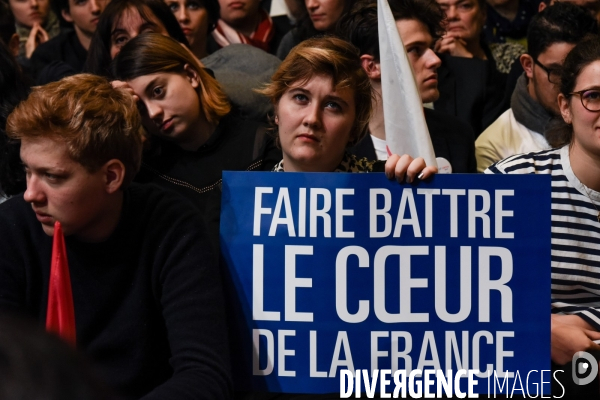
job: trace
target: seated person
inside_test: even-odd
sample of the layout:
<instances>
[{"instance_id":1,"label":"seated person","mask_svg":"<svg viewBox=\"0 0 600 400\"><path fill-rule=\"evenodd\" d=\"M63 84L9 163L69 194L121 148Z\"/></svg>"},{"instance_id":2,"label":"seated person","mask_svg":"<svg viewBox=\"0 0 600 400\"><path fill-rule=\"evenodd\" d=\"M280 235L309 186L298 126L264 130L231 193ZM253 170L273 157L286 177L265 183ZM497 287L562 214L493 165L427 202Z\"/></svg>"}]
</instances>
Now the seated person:
<instances>
[{"instance_id":1,"label":"seated person","mask_svg":"<svg viewBox=\"0 0 600 400\"><path fill-rule=\"evenodd\" d=\"M386 135L384 123L379 52L377 2L373 0L359 0L340 24L344 37L360 49L362 65L369 77L375 93L372 103L373 113L369 121L369 134L350 151L361 157L383 160L387 159L386 142ZM441 25L443 15L433 2L428 4L421 1L409 0L390 0L389 4L414 73L421 98L424 103L432 102L440 98L437 86L437 70L441 62L432 49L433 43L443 31ZM425 118L436 157L443 157L449 161L453 171L458 173L475 172L474 135L470 126L454 117L432 109L424 108ZM409 134L412 132L397 132L397 134Z\"/></svg>"},{"instance_id":2,"label":"seated person","mask_svg":"<svg viewBox=\"0 0 600 400\"><path fill-rule=\"evenodd\" d=\"M210 43L211 51L236 43L249 44L274 55L283 37L291 28L288 16L271 17L261 6L261 0L218 0L220 11L220 17L212 34Z\"/></svg>"},{"instance_id":3,"label":"seated person","mask_svg":"<svg viewBox=\"0 0 600 400\"><path fill-rule=\"evenodd\" d=\"M276 54L282 61L288 55L292 48L301 42L309 38L326 34L336 34L336 25L343 15L349 11L355 0L301 0L300 7L304 9L303 17L297 23L282 39Z\"/></svg>"},{"instance_id":4,"label":"seated person","mask_svg":"<svg viewBox=\"0 0 600 400\"><path fill-rule=\"evenodd\" d=\"M93 34L95 32L99 17L109 0L56 0L55 5L64 20L72 25L72 29L63 29L59 35L42 44L36 49L31 57L32 68L34 76L38 77L37 84L43 84L58 80L67 75L61 71L65 70L63 63L67 66L67 74L80 73L83 69Z\"/></svg>"},{"instance_id":5,"label":"seated person","mask_svg":"<svg viewBox=\"0 0 600 400\"><path fill-rule=\"evenodd\" d=\"M476 144L476 152L478 171L482 172L493 163L512 155L547 149L556 145L551 138L553 127L553 119L560 115L557 99L560 82L560 71L565 58L572 48L587 35L599 32L596 20L580 7L567 3L558 3L547 8L534 17L530 26L528 36L529 48L528 53L521 56L520 62L525 72L520 77L511 98L511 108L505 112L478 137Z\"/></svg>"},{"instance_id":6,"label":"seated person","mask_svg":"<svg viewBox=\"0 0 600 400\"><path fill-rule=\"evenodd\" d=\"M555 149L545 150L533 153L514 155L491 166L484 172L500 174L542 174L551 175L552 181L551 234L551 305L551 347L552 369L565 371L555 376L561 383L553 379L552 393L557 398L566 394L569 399L597 399L600 394L598 379L587 385L579 385L573 381L571 360L577 351L600 352L600 345L594 342L600 338L600 257L597 251L597 245L600 240L600 143L598 139L597 125L600 112L600 37L594 35L579 42L566 57L561 74L558 104L563 123L560 128Z\"/></svg>"},{"instance_id":7,"label":"seated person","mask_svg":"<svg viewBox=\"0 0 600 400\"><path fill-rule=\"evenodd\" d=\"M525 47L517 43L487 43L482 34L486 16L485 9L486 5L485 0L436 0L446 14L445 34L435 45L435 52L444 53L457 57L477 58L493 62L496 69L500 72L505 74L509 73L512 65L525 51Z\"/></svg>"},{"instance_id":8,"label":"seated person","mask_svg":"<svg viewBox=\"0 0 600 400\"><path fill-rule=\"evenodd\" d=\"M274 167L273 172L384 172L388 178L411 182L430 177L437 172L436 166L427 166L423 158L414 158L410 155L391 155L386 162L355 157L346 150L367 136L371 110L372 87L362 66L358 49L346 41L333 37L309 38L293 49L273 76L270 84L261 92L270 98L274 105L276 114L274 120L278 142L282 150L283 159Z\"/></svg>"},{"instance_id":9,"label":"seated person","mask_svg":"<svg viewBox=\"0 0 600 400\"><path fill-rule=\"evenodd\" d=\"M232 111L226 96L217 81L206 72L194 57L174 40L166 36L154 33L146 33L138 36L125 45L114 61L115 72L118 79L125 82L139 99L144 128L150 133L152 145L144 155L144 162L141 173L135 179L140 182L151 182L179 192L190 199L208 222L211 238L216 247L219 239L219 230L221 195L220 183L222 170L269 170L280 158L281 154L266 131L266 127L256 121L241 118L238 112Z\"/></svg>"},{"instance_id":10,"label":"seated person","mask_svg":"<svg viewBox=\"0 0 600 400\"><path fill-rule=\"evenodd\" d=\"M13 197L0 205L0 308L17 311L44 322L49 312L49 284L57 279L49 276L55 222L60 221L64 233L70 274L77 348L86 353L103 379L119 394L125 397L151 399L225 399L231 396L226 327L220 276L202 220L188 200L154 186L142 186L130 183L140 166L142 145L139 114L133 97L124 89L115 89L103 78L86 74L73 76L35 89L9 116L6 129L10 137L21 141L21 158L26 170L27 188L23 195Z\"/></svg>"},{"instance_id":11,"label":"seated person","mask_svg":"<svg viewBox=\"0 0 600 400\"><path fill-rule=\"evenodd\" d=\"M177 20L189 44L189 48L198 59L202 59L208 55L208 39L210 32L214 29L219 13L217 1L193 0L164 0Z\"/></svg>"},{"instance_id":12,"label":"seated person","mask_svg":"<svg viewBox=\"0 0 600 400\"><path fill-rule=\"evenodd\" d=\"M16 21L16 27L20 42L19 49L19 59L24 61L29 59L38 45L45 42L59 34L60 29L58 19L51 9L49 0L7 0Z\"/></svg>"},{"instance_id":13,"label":"seated person","mask_svg":"<svg viewBox=\"0 0 600 400\"><path fill-rule=\"evenodd\" d=\"M84 70L97 75L113 77L108 66L127 42L142 33L153 32L168 36L189 48L186 37L173 13L163 0L112 0L100 17L97 29L93 36ZM206 67L211 69L222 85L229 99L245 117L260 120L265 119L267 114L271 109L269 102L254 94L253 90L262 84L254 72L258 70L270 76L278 64L277 58L251 46L236 45L231 48L226 47L204 58L202 62Z\"/></svg>"}]
</instances>

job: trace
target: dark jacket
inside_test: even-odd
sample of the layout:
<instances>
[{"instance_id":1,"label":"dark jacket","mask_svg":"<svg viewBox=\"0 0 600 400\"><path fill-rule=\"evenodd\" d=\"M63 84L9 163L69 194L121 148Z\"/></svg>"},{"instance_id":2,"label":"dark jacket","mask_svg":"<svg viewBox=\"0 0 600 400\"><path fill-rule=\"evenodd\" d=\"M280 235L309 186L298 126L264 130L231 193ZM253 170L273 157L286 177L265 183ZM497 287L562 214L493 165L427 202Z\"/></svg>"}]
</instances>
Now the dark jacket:
<instances>
[{"instance_id":1,"label":"dark jacket","mask_svg":"<svg viewBox=\"0 0 600 400\"><path fill-rule=\"evenodd\" d=\"M493 62L481 59L457 57L441 54L442 64L438 70L438 75L440 98L434 102L434 109L453 116L469 124L477 137L506 110L506 105L503 101L506 76L497 71Z\"/></svg>"},{"instance_id":2,"label":"dark jacket","mask_svg":"<svg viewBox=\"0 0 600 400\"><path fill-rule=\"evenodd\" d=\"M153 147L144 154L142 167L135 180L141 183L153 183L179 193L191 200L204 218L208 226L211 241L216 250L219 246L219 231L221 196L221 175L224 170L242 171L247 170L269 171L282 157L281 152L275 145L265 126L255 121L238 118L230 113L220 121L215 131L204 145L195 151L185 151L175 143L152 137Z\"/></svg>"},{"instance_id":3,"label":"dark jacket","mask_svg":"<svg viewBox=\"0 0 600 400\"><path fill-rule=\"evenodd\" d=\"M472 173L476 172L476 163L474 145L474 137L473 132L467 124L451 116L438 111L425 108L425 118L436 157L442 157L448 160L451 164L453 173ZM354 147L349 151L359 157L365 157L372 160L377 158L370 135L368 135ZM415 157L419 155L411 155Z\"/></svg>"},{"instance_id":4,"label":"dark jacket","mask_svg":"<svg viewBox=\"0 0 600 400\"><path fill-rule=\"evenodd\" d=\"M31 57L31 61L34 75L35 75L37 84L44 84L59 80L63 77L82 72L87 56L87 51L81 44L74 30L71 29L61 33L54 38L38 46Z\"/></svg>"}]
</instances>

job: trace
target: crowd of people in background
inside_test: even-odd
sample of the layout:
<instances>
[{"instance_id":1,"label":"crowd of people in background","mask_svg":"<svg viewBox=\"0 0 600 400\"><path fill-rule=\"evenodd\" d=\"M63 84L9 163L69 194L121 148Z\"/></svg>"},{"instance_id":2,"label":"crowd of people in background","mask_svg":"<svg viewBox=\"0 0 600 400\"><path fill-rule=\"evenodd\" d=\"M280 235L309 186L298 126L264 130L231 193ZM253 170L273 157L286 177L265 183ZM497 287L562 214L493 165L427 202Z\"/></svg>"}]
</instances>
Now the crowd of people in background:
<instances>
[{"instance_id":1,"label":"crowd of people in background","mask_svg":"<svg viewBox=\"0 0 600 400\"><path fill-rule=\"evenodd\" d=\"M0 308L44 322L48 308L49 263L57 220L66 234L79 350L90 360L90 378L84 362L53 342L44 344L81 368L67 371L81 384L50 398L112 398L110 393L127 398L289 398L294 396L233 392L228 349L227 306L224 301L219 240L222 171L326 172L385 173L389 179L417 183L439 172L418 154L391 154L385 137L411 132L386 132L381 79L377 0L284 0L288 14L272 15L270 0L0 0L0 203ZM577 351L600 350L600 263L600 147L600 0L387 0L412 69L435 156L447 160L453 173L551 174L552 180L552 268L551 329L553 369L564 368ZM566 393L598 396L600 384L579 387L565 377ZM21 334L24 343L48 340L11 316L10 323L28 332ZM0 331L0 358L11 360L2 341L11 336ZM0 360L0 377L7 374Z\"/></svg>"}]
</instances>

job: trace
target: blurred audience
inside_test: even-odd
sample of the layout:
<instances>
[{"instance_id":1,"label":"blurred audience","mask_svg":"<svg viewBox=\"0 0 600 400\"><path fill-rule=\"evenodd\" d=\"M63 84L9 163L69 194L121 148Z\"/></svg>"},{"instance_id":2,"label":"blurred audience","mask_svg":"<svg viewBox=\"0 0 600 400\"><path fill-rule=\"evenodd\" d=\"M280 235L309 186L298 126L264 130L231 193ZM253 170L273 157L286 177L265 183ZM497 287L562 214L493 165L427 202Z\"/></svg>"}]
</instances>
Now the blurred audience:
<instances>
[{"instance_id":1,"label":"blurred audience","mask_svg":"<svg viewBox=\"0 0 600 400\"><path fill-rule=\"evenodd\" d=\"M218 2L210 0L165 0L165 1L175 16L188 42L192 53L199 59L206 57L209 53L207 46L210 33L214 28L218 18Z\"/></svg>"},{"instance_id":2,"label":"blurred audience","mask_svg":"<svg viewBox=\"0 0 600 400\"><path fill-rule=\"evenodd\" d=\"M65 76L81 72L83 69L92 37L96 29L100 15L110 0L55 0L55 9L60 10L62 18L72 25L71 29L63 29L59 35L40 45L34 52L31 58L32 69L38 84L43 84L59 80Z\"/></svg>"},{"instance_id":3,"label":"blurred audience","mask_svg":"<svg viewBox=\"0 0 600 400\"><path fill-rule=\"evenodd\" d=\"M0 390L0 400L101 400L116 399L94 374L92 368L85 359L59 338L44 331L32 321L9 314L4 313L0 315Z\"/></svg>"},{"instance_id":4,"label":"blurred audience","mask_svg":"<svg viewBox=\"0 0 600 400\"><path fill-rule=\"evenodd\" d=\"M299 20L295 27L284 36L276 53L279 58L283 60L288 54L294 46L307 39L318 35L335 33L336 25L342 16L348 12L352 6L354 0L304 0L304 8L306 11L303 18Z\"/></svg>"},{"instance_id":5,"label":"blurred audience","mask_svg":"<svg viewBox=\"0 0 600 400\"><path fill-rule=\"evenodd\" d=\"M524 46L514 43L487 43L483 34L483 28L486 16L485 11L485 0L437 0L446 15L445 35L435 45L435 51L457 57L477 58L491 61L501 73L508 73L512 65L525 50Z\"/></svg>"},{"instance_id":6,"label":"blurred audience","mask_svg":"<svg viewBox=\"0 0 600 400\"><path fill-rule=\"evenodd\" d=\"M0 42L0 82L0 122L0 202L13 195L23 192L25 189L25 175L19 154L20 150L20 144L9 139L5 130L7 117L18 103L26 98L29 91L29 87L14 56L2 40Z\"/></svg>"},{"instance_id":7,"label":"blurred audience","mask_svg":"<svg viewBox=\"0 0 600 400\"><path fill-rule=\"evenodd\" d=\"M484 28L485 38L488 43L498 43L517 42L527 49L527 28L532 18L538 11L540 0L487 0L486 15L486 20Z\"/></svg>"},{"instance_id":8,"label":"blurred audience","mask_svg":"<svg viewBox=\"0 0 600 400\"><path fill-rule=\"evenodd\" d=\"M127 42L143 32L155 32L172 37L180 43L187 46L188 42L179 24L168 6L161 0L113 0L108 5L98 21L97 28L92 38L84 70L87 72L106 77L110 77L109 67L112 60Z\"/></svg>"},{"instance_id":9,"label":"blurred audience","mask_svg":"<svg viewBox=\"0 0 600 400\"><path fill-rule=\"evenodd\" d=\"M0 1L0 39L7 47L9 51L14 57L18 57L19 53L19 37L16 31L15 20L11 10L7 3Z\"/></svg>"},{"instance_id":10,"label":"blurred audience","mask_svg":"<svg viewBox=\"0 0 600 400\"><path fill-rule=\"evenodd\" d=\"M38 45L45 42L58 35L60 30L59 21L55 14L50 10L50 0L8 0L9 5L15 18L17 33L19 36L19 56L29 59Z\"/></svg>"},{"instance_id":11,"label":"blurred audience","mask_svg":"<svg viewBox=\"0 0 600 400\"><path fill-rule=\"evenodd\" d=\"M289 18L284 16L271 17L261 6L261 0L217 0L220 8L220 17L212 34L211 48L215 50L236 43L249 44L270 53L275 54L283 37L291 29Z\"/></svg>"}]
</instances>

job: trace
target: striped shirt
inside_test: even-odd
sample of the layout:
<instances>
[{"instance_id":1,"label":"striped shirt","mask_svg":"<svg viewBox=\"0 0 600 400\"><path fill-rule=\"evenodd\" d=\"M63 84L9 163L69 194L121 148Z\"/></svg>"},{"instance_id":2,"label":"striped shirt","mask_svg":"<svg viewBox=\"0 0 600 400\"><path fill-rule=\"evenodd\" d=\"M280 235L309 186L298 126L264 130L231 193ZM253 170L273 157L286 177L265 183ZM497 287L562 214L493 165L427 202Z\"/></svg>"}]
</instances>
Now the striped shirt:
<instances>
[{"instance_id":1,"label":"striped shirt","mask_svg":"<svg viewBox=\"0 0 600 400\"><path fill-rule=\"evenodd\" d=\"M562 148L512 156L490 166L484 173L523 174L550 174L552 179L551 246L552 250L551 261L551 281L552 313L576 314L592 325L596 330L600 330L600 224L598 220L600 203L600 194L582 184L572 171L569 156L569 145Z\"/></svg>"}]
</instances>

